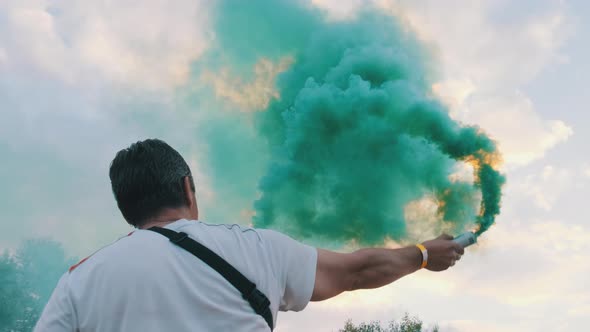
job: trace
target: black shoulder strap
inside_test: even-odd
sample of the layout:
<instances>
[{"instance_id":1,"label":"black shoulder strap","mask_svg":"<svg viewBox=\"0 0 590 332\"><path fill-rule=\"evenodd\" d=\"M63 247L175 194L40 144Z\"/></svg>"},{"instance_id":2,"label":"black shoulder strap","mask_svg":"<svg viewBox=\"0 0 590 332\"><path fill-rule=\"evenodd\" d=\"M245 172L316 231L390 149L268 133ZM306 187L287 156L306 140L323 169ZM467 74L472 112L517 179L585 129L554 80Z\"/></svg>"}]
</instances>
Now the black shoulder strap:
<instances>
[{"instance_id":1,"label":"black shoulder strap","mask_svg":"<svg viewBox=\"0 0 590 332\"><path fill-rule=\"evenodd\" d=\"M247 300L256 313L264 318L272 332L273 328L273 317L269 306L270 302L266 296L249 280L241 273L221 257L206 247L191 238L184 232L177 232L169 229L157 227L151 227L149 230L159 233L167 237L172 242L188 251L200 259L220 274L237 289L241 292L243 298Z\"/></svg>"}]
</instances>

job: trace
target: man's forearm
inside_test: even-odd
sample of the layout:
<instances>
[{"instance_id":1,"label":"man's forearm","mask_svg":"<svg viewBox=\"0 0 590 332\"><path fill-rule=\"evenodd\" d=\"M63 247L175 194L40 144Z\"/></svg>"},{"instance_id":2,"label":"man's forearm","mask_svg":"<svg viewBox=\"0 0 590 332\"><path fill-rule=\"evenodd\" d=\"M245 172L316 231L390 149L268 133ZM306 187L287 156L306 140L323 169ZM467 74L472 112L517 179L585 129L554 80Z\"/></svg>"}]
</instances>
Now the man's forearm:
<instances>
[{"instance_id":1,"label":"man's forearm","mask_svg":"<svg viewBox=\"0 0 590 332\"><path fill-rule=\"evenodd\" d=\"M359 250L353 253L357 258L360 263L356 272L355 270L355 278L351 290L362 289L377 288L388 284L404 276L414 272L421 268L422 256L420 251L416 246L402 248L396 249L369 248Z\"/></svg>"},{"instance_id":2,"label":"man's forearm","mask_svg":"<svg viewBox=\"0 0 590 332\"><path fill-rule=\"evenodd\" d=\"M414 272L422 266L422 253L418 247L412 246L398 249L362 249L352 253L338 253L318 248L318 259L314 289L312 296L312 301L321 301L335 296L345 291L373 288L384 286L404 276ZM444 234L436 238L422 243L428 253L428 260L426 269L433 271L442 271L447 269L455 263L465 251L460 245L452 241L454 237Z\"/></svg>"}]
</instances>

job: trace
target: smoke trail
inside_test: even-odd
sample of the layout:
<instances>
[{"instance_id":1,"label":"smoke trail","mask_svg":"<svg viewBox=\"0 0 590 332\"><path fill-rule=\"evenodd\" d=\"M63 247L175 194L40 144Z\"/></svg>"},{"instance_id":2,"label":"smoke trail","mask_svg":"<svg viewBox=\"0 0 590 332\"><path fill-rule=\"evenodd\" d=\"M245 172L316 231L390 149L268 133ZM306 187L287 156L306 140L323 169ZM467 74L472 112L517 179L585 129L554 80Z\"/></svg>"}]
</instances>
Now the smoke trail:
<instances>
[{"instance_id":1,"label":"smoke trail","mask_svg":"<svg viewBox=\"0 0 590 332\"><path fill-rule=\"evenodd\" d=\"M250 158L266 160L268 165L258 185L259 195L255 202L254 224L259 227L278 228L295 236L342 243L353 239L364 244L380 243L387 238L402 240L407 232L404 216L404 206L427 195L438 198L440 217L458 231L477 223L478 236L490 227L499 211L501 188L505 178L494 168L498 155L495 143L476 127L463 125L451 119L446 108L434 98L431 88L434 81L435 63L414 35L392 17L369 10L346 22L329 22L320 12L297 3L281 1L220 2L215 20L216 47L201 65L211 70L230 68L234 74L252 82L255 74L247 71L263 59L277 63L288 56L292 64L276 78L276 96L259 105L251 115L258 134L242 137L242 147L266 145ZM451 180L449 176L457 161L469 163L474 169L474 183ZM241 147L210 146L233 155ZM256 171L242 172L241 178L260 178ZM227 165L218 162L212 169L227 169ZM474 206L480 194L481 207Z\"/></svg>"}]
</instances>

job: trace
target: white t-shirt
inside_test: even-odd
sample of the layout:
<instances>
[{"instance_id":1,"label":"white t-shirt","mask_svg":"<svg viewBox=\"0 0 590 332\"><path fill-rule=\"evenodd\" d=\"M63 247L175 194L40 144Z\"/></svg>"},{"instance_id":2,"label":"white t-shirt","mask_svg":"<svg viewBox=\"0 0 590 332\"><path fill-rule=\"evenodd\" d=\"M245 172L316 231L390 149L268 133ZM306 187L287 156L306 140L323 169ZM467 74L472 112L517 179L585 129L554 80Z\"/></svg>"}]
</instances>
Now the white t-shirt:
<instances>
[{"instance_id":1,"label":"white t-shirt","mask_svg":"<svg viewBox=\"0 0 590 332\"><path fill-rule=\"evenodd\" d=\"M269 331L268 325L261 316L257 315L237 290L218 273L189 252L173 244L165 237L150 230L137 230L131 234L100 250L72 268L61 278L34 331L103 331L107 332L124 331ZM315 248L302 244L280 233L269 230L256 230L235 225L214 225L196 221L180 220L165 226L170 229L184 232L222 257L256 285L271 301L270 307L275 323L278 311L301 311L310 300L314 286L317 258L317 252Z\"/></svg>"}]
</instances>

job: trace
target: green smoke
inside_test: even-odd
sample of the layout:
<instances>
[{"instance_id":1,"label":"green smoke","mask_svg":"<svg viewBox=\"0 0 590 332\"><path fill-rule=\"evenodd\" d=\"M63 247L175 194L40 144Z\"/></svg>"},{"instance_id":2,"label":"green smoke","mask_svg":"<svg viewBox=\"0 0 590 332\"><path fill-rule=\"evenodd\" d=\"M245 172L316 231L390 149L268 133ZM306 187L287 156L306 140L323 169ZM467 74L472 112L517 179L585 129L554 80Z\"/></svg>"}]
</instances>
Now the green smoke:
<instances>
[{"instance_id":1,"label":"green smoke","mask_svg":"<svg viewBox=\"0 0 590 332\"><path fill-rule=\"evenodd\" d=\"M490 156L497 156L496 144L476 127L463 125L451 119L445 106L435 99L431 87L436 77L435 63L413 34L393 17L369 9L348 21L329 21L322 13L306 4L284 1L226 2L219 3L214 18L215 45L203 61L195 66L195 73L225 69L246 81L255 79L252 69L261 58L276 62L287 56L292 59L291 65L276 78L275 87L279 95L238 122L231 118L246 116L225 105L207 125L206 136L210 151L223 151L230 159L210 158L210 169L214 174L216 188L230 201L240 195L254 202L254 226L280 229L296 236L340 243L353 239L364 244L380 243L386 238L401 240L408 234L403 209L408 203L426 196L435 197L440 201L439 215L458 232L478 224L478 235L486 230L499 212L501 189L504 179L489 163ZM452 181L449 177L456 162L470 162L475 168L475 183ZM239 124L245 128L227 131L223 123ZM255 168L252 160L265 161L263 166ZM481 208L474 205L481 194Z\"/></svg>"}]
</instances>

